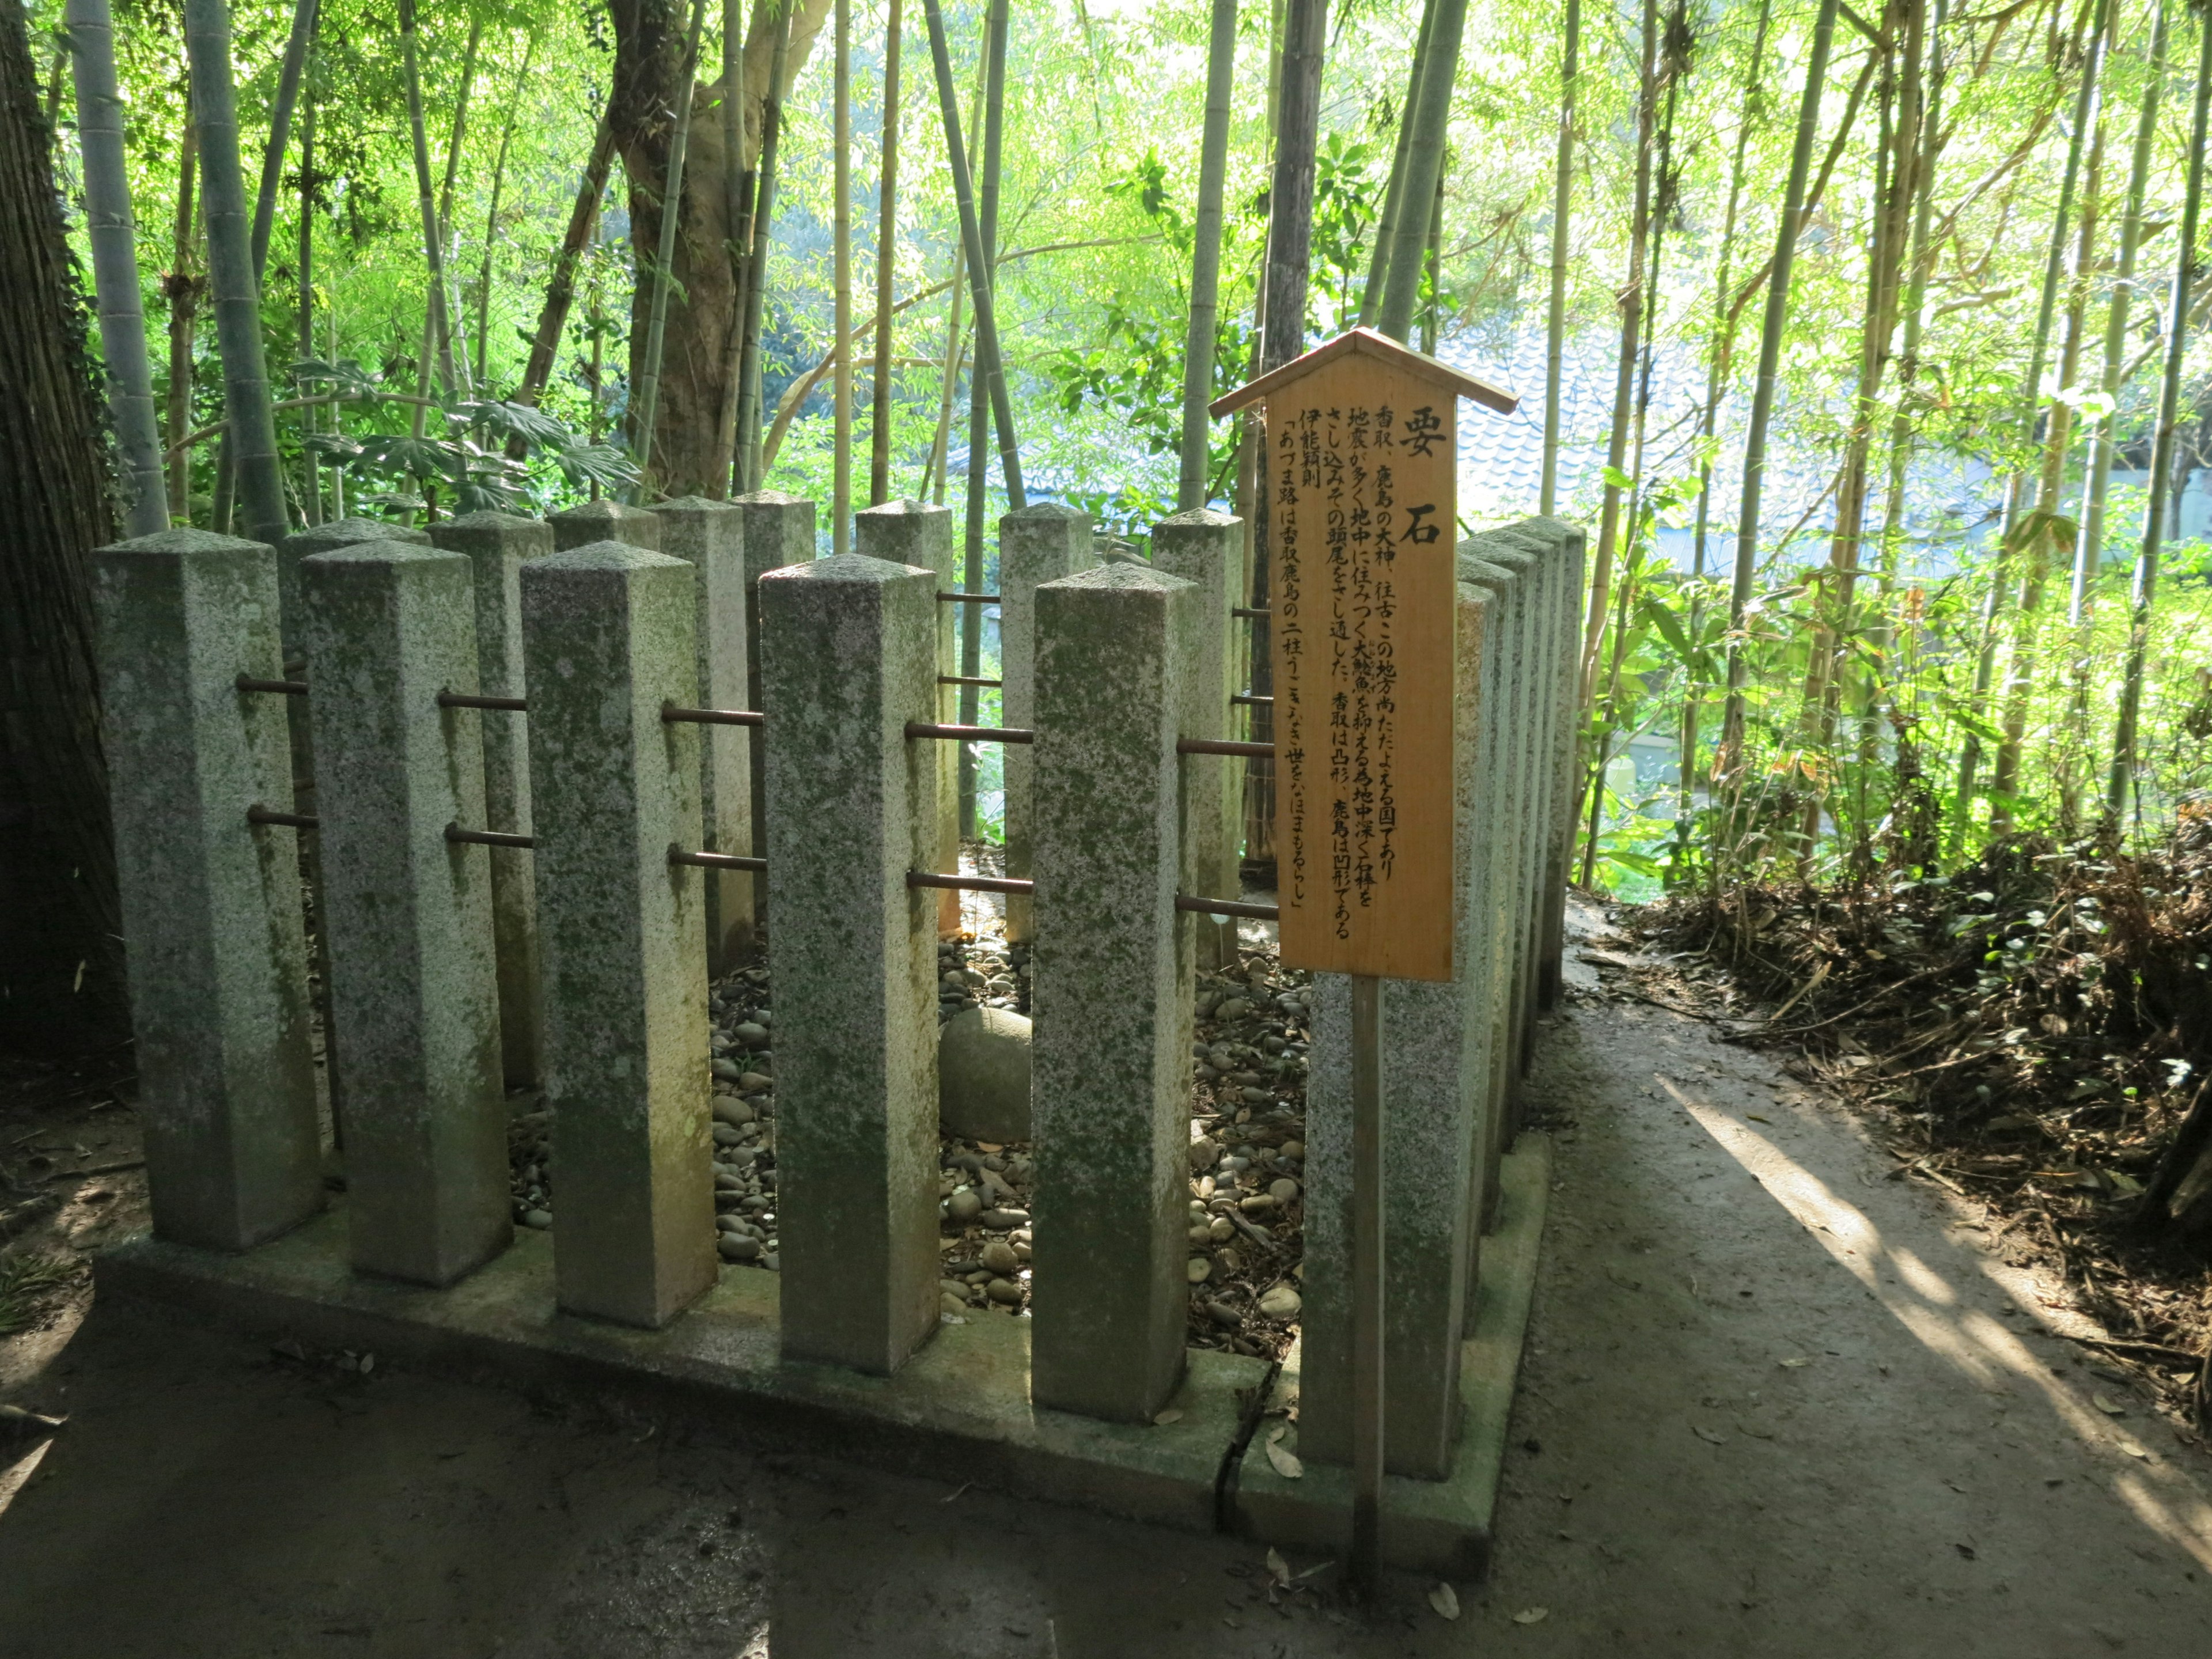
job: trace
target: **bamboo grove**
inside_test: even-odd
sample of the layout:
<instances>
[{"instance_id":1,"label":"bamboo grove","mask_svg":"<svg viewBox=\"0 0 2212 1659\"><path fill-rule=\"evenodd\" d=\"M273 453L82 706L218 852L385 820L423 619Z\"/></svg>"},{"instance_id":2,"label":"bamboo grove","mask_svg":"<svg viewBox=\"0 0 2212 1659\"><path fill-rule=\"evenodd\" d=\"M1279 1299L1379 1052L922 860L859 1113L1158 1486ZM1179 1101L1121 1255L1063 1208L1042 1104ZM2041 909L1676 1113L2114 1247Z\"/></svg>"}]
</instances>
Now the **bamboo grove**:
<instances>
[{"instance_id":1,"label":"bamboo grove","mask_svg":"<svg viewBox=\"0 0 2212 1659\"><path fill-rule=\"evenodd\" d=\"M2204 470L2212 465L2212 297L2199 224L2212 36L2190 0L1558 0L1483 9L1461 0L967 3L933 0L36 0L24 14L70 236L95 300L119 525L138 532L182 521L273 539L301 522L774 488L813 495L840 551L854 508L904 495L960 504L968 586L989 589L997 514L1044 495L1084 506L1138 551L1152 518L1210 502L1247 519L1253 607L1267 603L1267 510L1248 427L1205 418L1218 392L1358 322L1514 385L1535 471L1526 487L1463 489L1470 520L1553 511L1590 527L1580 875L1624 891L1952 869L1996 837L2154 840L2198 798L2212 720ZM988 680L993 640L981 625L963 636L962 675ZM993 779L969 775L966 810L991 834ZM1266 855L1265 777L1255 779L1249 850ZM994 692L968 685L962 720L987 719ZM1262 619L1250 684L1267 690Z\"/></svg>"}]
</instances>

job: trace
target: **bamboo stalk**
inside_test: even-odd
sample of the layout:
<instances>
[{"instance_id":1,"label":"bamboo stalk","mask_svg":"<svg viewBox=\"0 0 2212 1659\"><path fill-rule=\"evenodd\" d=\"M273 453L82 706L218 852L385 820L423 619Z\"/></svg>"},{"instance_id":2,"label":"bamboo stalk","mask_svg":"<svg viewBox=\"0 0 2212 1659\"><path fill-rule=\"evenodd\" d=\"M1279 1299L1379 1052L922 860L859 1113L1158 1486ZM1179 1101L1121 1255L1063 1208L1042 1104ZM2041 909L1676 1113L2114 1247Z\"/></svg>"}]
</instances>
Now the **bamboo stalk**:
<instances>
[{"instance_id":1,"label":"bamboo stalk","mask_svg":"<svg viewBox=\"0 0 2212 1659\"><path fill-rule=\"evenodd\" d=\"M163 282L169 308L167 325L168 378L164 430L167 442L173 446L189 431L194 375L192 347L198 298L205 280L190 269L198 240L196 197L198 155L197 127L187 100L186 125L180 143L171 267ZM190 455L179 453L168 469L168 514L176 523L189 524Z\"/></svg>"},{"instance_id":2,"label":"bamboo stalk","mask_svg":"<svg viewBox=\"0 0 2212 1659\"><path fill-rule=\"evenodd\" d=\"M1200 179L1195 213L1190 312L1184 352L1177 510L1188 511L1206 506L1210 422L1206 410L1212 390L1218 307L1218 274L1230 111L1235 64L1238 0L1212 0L1205 114L1201 136Z\"/></svg>"},{"instance_id":3,"label":"bamboo stalk","mask_svg":"<svg viewBox=\"0 0 2212 1659\"><path fill-rule=\"evenodd\" d=\"M1557 511L1557 479L1563 412L1564 340L1571 199L1572 167L1580 34L1580 0L1567 0L1562 68L1562 88L1554 172L1553 209L1547 331L1547 392L1538 513L1549 517Z\"/></svg>"},{"instance_id":4,"label":"bamboo stalk","mask_svg":"<svg viewBox=\"0 0 2212 1659\"><path fill-rule=\"evenodd\" d=\"M765 469L761 450L762 368L760 340L768 253L772 242L784 91L793 14L797 0L768 0L779 7L768 85L763 100L761 149L755 186L750 242L745 284L738 410L735 423L736 444L743 463L740 490L755 491L763 487Z\"/></svg>"},{"instance_id":5,"label":"bamboo stalk","mask_svg":"<svg viewBox=\"0 0 2212 1659\"><path fill-rule=\"evenodd\" d=\"M479 286L475 333L476 360L475 380L479 386L487 384L489 311L494 255L507 161L524 91L527 86L538 36L534 30L526 39L526 48L496 155L486 217L486 231L479 271Z\"/></svg>"},{"instance_id":6,"label":"bamboo stalk","mask_svg":"<svg viewBox=\"0 0 2212 1659\"><path fill-rule=\"evenodd\" d=\"M1419 103L1408 112L1413 123L1407 145L1404 198L1386 273L1379 325L1382 332L1403 343L1409 334L1419 295L1430 215L1422 209L1432 200L1441 175L1468 0L1437 0L1437 15L1424 63Z\"/></svg>"},{"instance_id":7,"label":"bamboo stalk","mask_svg":"<svg viewBox=\"0 0 2212 1659\"><path fill-rule=\"evenodd\" d=\"M441 323L445 304L445 285L440 227L432 185L420 76L416 0L398 0L398 16L403 52L406 106L412 143L412 154L422 237L429 279L427 328L430 346L424 357L434 351L442 385L449 393L458 387L448 331Z\"/></svg>"},{"instance_id":8,"label":"bamboo stalk","mask_svg":"<svg viewBox=\"0 0 2212 1659\"><path fill-rule=\"evenodd\" d=\"M876 285L876 338L871 413L870 504L881 505L889 501L893 407L893 300L896 263L899 96L900 93L901 0L890 0L885 33Z\"/></svg>"},{"instance_id":9,"label":"bamboo stalk","mask_svg":"<svg viewBox=\"0 0 2212 1659\"><path fill-rule=\"evenodd\" d=\"M270 109L270 129L264 150L251 241L254 269L258 278L265 270L290 123L317 21L319 0L296 0L276 93Z\"/></svg>"},{"instance_id":10,"label":"bamboo stalk","mask_svg":"<svg viewBox=\"0 0 2212 1659\"><path fill-rule=\"evenodd\" d=\"M641 496L650 486L650 470L673 263L680 222L685 161L690 122L696 100L694 86L705 12L705 0L693 0L685 48L678 75L678 106L661 189L659 235L645 351L634 419L633 442L641 479L637 488Z\"/></svg>"},{"instance_id":11,"label":"bamboo stalk","mask_svg":"<svg viewBox=\"0 0 2212 1659\"><path fill-rule=\"evenodd\" d=\"M994 293L1000 266L998 222L1003 143L1004 83L1010 8L1006 0L993 0L987 10L983 61L982 127L983 155L977 204L984 272ZM988 591L986 567L987 449L989 435L986 379L980 375L971 379L968 471L965 480L965 528L963 586L970 592ZM969 605L959 618L961 685L957 702L960 721L975 724L980 710L979 690L972 682L981 675L981 607ZM957 754L956 794L959 834L969 838L976 834L975 756L973 744L962 744Z\"/></svg>"},{"instance_id":12,"label":"bamboo stalk","mask_svg":"<svg viewBox=\"0 0 2212 1659\"><path fill-rule=\"evenodd\" d=\"M1402 203L1415 106L1419 100L1438 0L1424 0L1406 94L1399 108L1393 156L1382 209L1376 224L1369 271L1363 290L1358 325L1371 328L1379 319L1387 276ZM1579 0L1570 0L1571 13Z\"/></svg>"},{"instance_id":13,"label":"bamboo stalk","mask_svg":"<svg viewBox=\"0 0 2212 1659\"><path fill-rule=\"evenodd\" d=\"M852 326L851 222L850 0L835 0L833 82L833 189L834 325L837 351L833 393L833 481L832 547L841 556L851 549L853 386L852 355L848 340Z\"/></svg>"}]
</instances>

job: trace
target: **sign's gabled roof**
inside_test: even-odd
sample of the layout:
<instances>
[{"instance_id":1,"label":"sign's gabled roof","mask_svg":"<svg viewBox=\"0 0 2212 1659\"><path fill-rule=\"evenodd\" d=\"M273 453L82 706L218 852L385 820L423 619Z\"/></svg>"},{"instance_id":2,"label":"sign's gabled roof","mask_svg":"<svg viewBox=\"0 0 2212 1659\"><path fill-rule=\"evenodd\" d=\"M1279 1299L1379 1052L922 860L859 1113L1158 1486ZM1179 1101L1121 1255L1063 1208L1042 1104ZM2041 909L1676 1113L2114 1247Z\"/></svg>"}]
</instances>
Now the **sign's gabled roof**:
<instances>
[{"instance_id":1,"label":"sign's gabled roof","mask_svg":"<svg viewBox=\"0 0 2212 1659\"><path fill-rule=\"evenodd\" d=\"M1408 348L1374 330L1357 327L1227 393L1209 405L1208 415L1218 418L1263 398L1333 360L1348 354L1373 357L1504 415L1516 411L1519 399L1510 392Z\"/></svg>"}]
</instances>

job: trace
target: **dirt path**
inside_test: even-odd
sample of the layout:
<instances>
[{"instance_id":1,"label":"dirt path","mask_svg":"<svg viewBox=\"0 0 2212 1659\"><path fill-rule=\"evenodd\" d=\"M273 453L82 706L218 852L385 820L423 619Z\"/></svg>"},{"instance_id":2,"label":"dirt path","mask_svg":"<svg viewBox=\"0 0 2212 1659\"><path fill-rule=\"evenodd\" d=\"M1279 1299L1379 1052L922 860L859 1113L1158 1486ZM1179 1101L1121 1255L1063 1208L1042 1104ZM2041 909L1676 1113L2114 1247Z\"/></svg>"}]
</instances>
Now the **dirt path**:
<instances>
[{"instance_id":1,"label":"dirt path","mask_svg":"<svg viewBox=\"0 0 2212 1659\"><path fill-rule=\"evenodd\" d=\"M1256 1546L1150 1531L990 1494L781 1456L734 1437L378 1368L364 1377L119 1304L98 1307L81 1327L0 1341L0 1396L73 1413L66 1431L33 1455L0 1442L0 1651L13 1659L493 1656L2053 1656L2212 1652L2212 1487L2205 1461L2075 1344L2042 1334L2038 1286L2004 1267L1949 1200L1887 1178L1890 1162L1761 1057L1713 1042L1705 1026L1632 1001L1580 1001L1550 1029L1535 1091L1560 1127L1549 1233L1490 1583L1461 1587L1462 1616L1445 1621L1407 1580L1377 1627L1327 1607L1272 1607Z\"/></svg>"}]
</instances>

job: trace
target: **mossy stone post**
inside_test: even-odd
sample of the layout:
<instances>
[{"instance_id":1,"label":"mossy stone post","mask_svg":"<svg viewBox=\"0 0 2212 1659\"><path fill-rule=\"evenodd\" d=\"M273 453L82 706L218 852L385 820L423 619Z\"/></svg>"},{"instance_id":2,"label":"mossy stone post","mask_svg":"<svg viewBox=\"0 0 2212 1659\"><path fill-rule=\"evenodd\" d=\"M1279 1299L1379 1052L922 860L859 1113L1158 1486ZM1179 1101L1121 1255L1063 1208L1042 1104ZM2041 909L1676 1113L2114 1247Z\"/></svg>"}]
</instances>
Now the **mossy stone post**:
<instances>
[{"instance_id":1,"label":"mossy stone post","mask_svg":"<svg viewBox=\"0 0 2212 1659\"><path fill-rule=\"evenodd\" d=\"M928 722L936 708L936 573L847 554L767 573L760 580L771 964L776 992L777 1199L781 1240L781 1343L784 1357L889 1375L921 1343L938 1322L936 890L906 884L935 850L937 741L906 738L908 721Z\"/></svg>"},{"instance_id":2,"label":"mossy stone post","mask_svg":"<svg viewBox=\"0 0 2212 1659\"><path fill-rule=\"evenodd\" d=\"M1457 580L1486 591L1493 599L1481 670L1486 684L1482 726L1475 734L1487 808L1485 840L1462 848L1463 874L1488 921L1477 937L1482 957L1470 1020L1486 1062L1469 1177L1472 1210L1477 1235L1486 1228L1498 1202L1498 1160L1511 1138L1519 1073L1523 931L1533 911L1534 857L1543 839L1529 789L1535 768L1531 723L1537 701L1530 650L1533 596L1518 556L1494 533L1462 542L1457 550Z\"/></svg>"},{"instance_id":3,"label":"mossy stone post","mask_svg":"<svg viewBox=\"0 0 2212 1659\"><path fill-rule=\"evenodd\" d=\"M737 495L732 502L744 513L744 595L748 679L745 708L762 709L762 665L757 596L757 580L769 571L814 560L817 555L815 503L811 500L779 491L762 490ZM762 740L753 740L749 750L751 770L751 846L757 850L767 847L764 791L764 751ZM764 919L769 890L765 873L753 878L757 917Z\"/></svg>"},{"instance_id":4,"label":"mossy stone post","mask_svg":"<svg viewBox=\"0 0 2212 1659\"><path fill-rule=\"evenodd\" d=\"M930 569L938 575L939 592L956 592L951 513L945 507L903 499L863 510L854 515L856 552L890 562ZM926 867L939 872L957 872L960 856L958 798L959 744L936 743L938 770L935 844ZM980 607L939 600L936 606L937 675L957 673L957 612ZM945 889L938 894L939 936L951 937L962 929L960 894ZM953 723L958 715L958 687L938 683L933 721Z\"/></svg>"},{"instance_id":5,"label":"mossy stone post","mask_svg":"<svg viewBox=\"0 0 2212 1659\"><path fill-rule=\"evenodd\" d=\"M556 1296L562 1310L648 1328L667 1323L715 1281L703 900L699 868L669 863L670 846L686 842L700 822L698 726L663 720L663 704L684 702L696 689L696 571L680 558L605 541L532 561L522 571L524 635L532 699L529 729L545 1024L546 1098L553 1115Z\"/></svg>"},{"instance_id":6,"label":"mossy stone post","mask_svg":"<svg viewBox=\"0 0 2212 1659\"><path fill-rule=\"evenodd\" d=\"M284 1232L319 1210L322 1191L295 830L247 823L251 806L286 807L291 791L286 697L238 690L236 678L280 677L278 555L264 544L178 528L95 550L90 569L101 681L102 718L153 1225L161 1238L204 1248L240 1251Z\"/></svg>"},{"instance_id":7,"label":"mossy stone post","mask_svg":"<svg viewBox=\"0 0 2212 1659\"><path fill-rule=\"evenodd\" d=\"M1194 684L1200 632L1212 625L1197 585L1160 571L1117 563L1079 573L1037 588L1034 877L1036 940L1032 1106L1037 1160L1031 1391L1034 1404L1120 1422L1147 1423L1176 1390L1185 1365L1194 929L1174 901L1192 878L1195 860L1177 741L1212 688Z\"/></svg>"},{"instance_id":8,"label":"mossy stone post","mask_svg":"<svg viewBox=\"0 0 2212 1659\"><path fill-rule=\"evenodd\" d=\"M1007 513L999 520L1000 606L1001 714L1006 726L1026 729L1035 725L1035 594L1038 587L1095 565L1092 515L1061 503L1046 501ZM1009 877L1025 878L1031 874L1034 757L1028 745L1008 745L1002 757L1004 864ZM1030 900L1024 896L1009 895L1005 912L1009 942L1027 943L1033 936Z\"/></svg>"},{"instance_id":9,"label":"mossy stone post","mask_svg":"<svg viewBox=\"0 0 2212 1659\"><path fill-rule=\"evenodd\" d=\"M1474 1162L1495 1055L1490 1015L1501 893L1489 842L1499 832L1498 673L1486 670L1501 621L1497 594L1462 580L1455 594L1453 811L1460 865L1454 879L1453 981L1384 981L1383 1126L1387 1294L1384 1300L1385 1467L1401 1475L1437 1480L1448 1473L1459 1419L1459 1370L1474 1235ZM1313 1064L1308 1085L1304 1349L1299 1433L1302 1455L1348 1465L1352 1457L1352 999L1349 976L1325 973L1315 976Z\"/></svg>"},{"instance_id":10,"label":"mossy stone post","mask_svg":"<svg viewBox=\"0 0 2212 1659\"><path fill-rule=\"evenodd\" d=\"M430 545L428 533L417 528L359 517L344 517L290 533L277 548L285 678L311 675L300 568L306 557L337 548L383 540L415 547ZM309 713L305 698L287 697L292 762L290 793L293 811L312 817L319 813ZM315 997L326 1035L333 1024L329 999L331 979L326 928L318 926L309 936L315 983L320 988ZM320 838L309 833L298 840L301 876L318 905L325 883L319 867ZM332 1046L325 1044L325 1074L333 1115L343 1113L344 1096L343 1073Z\"/></svg>"},{"instance_id":11,"label":"mossy stone post","mask_svg":"<svg viewBox=\"0 0 2212 1659\"><path fill-rule=\"evenodd\" d=\"M607 540L649 550L659 550L661 527L657 514L653 511L601 497L548 516L547 521L554 533L556 550L570 550Z\"/></svg>"},{"instance_id":12,"label":"mossy stone post","mask_svg":"<svg viewBox=\"0 0 2212 1659\"><path fill-rule=\"evenodd\" d=\"M473 564L463 555L380 541L316 553L300 566L313 676L309 700L319 768L324 917L331 972L332 1047L347 1077L342 1120L352 1262L361 1271L435 1286L451 1283L497 1255L511 1239L489 849L447 840L448 825L483 823L483 767L479 712L440 708L441 691L477 692Z\"/></svg>"},{"instance_id":13,"label":"mossy stone post","mask_svg":"<svg viewBox=\"0 0 2212 1659\"><path fill-rule=\"evenodd\" d=\"M1200 587L1204 621L1197 637L1193 682L1197 693L1192 723L1183 736L1224 739L1235 736L1232 698L1238 690L1240 622L1234 616L1243 575L1243 520L1236 516L1201 507L1161 520L1152 527L1152 566L1192 581ZM1228 756L1191 757L1186 763L1197 855L1194 894L1234 900L1239 899L1244 762ZM1237 924L1200 916L1194 921L1199 967L1215 969L1237 960Z\"/></svg>"},{"instance_id":14,"label":"mossy stone post","mask_svg":"<svg viewBox=\"0 0 2212 1659\"><path fill-rule=\"evenodd\" d=\"M698 683L693 706L726 709L750 708L744 610L744 512L728 502L693 496L658 503L653 510L660 523L660 551L692 563L696 575ZM701 726L702 823L695 845L704 850L738 855L752 855L750 727L721 725ZM744 962L754 945L754 876L748 872L703 872L708 974L716 978Z\"/></svg>"},{"instance_id":15,"label":"mossy stone post","mask_svg":"<svg viewBox=\"0 0 2212 1659\"><path fill-rule=\"evenodd\" d=\"M1575 834L1573 804L1580 733L1573 664L1561 660L1556 692L1551 846L1547 858L1543 894L1546 910L1537 967L1539 1005L1547 1011L1558 1006L1563 989L1564 915ZM1559 550L1561 605L1583 592L1586 533L1579 527L1553 518L1527 520L1528 526L1552 534ZM1565 626L1554 618L1553 628Z\"/></svg>"},{"instance_id":16,"label":"mossy stone post","mask_svg":"<svg viewBox=\"0 0 2212 1659\"><path fill-rule=\"evenodd\" d=\"M485 510L447 520L429 527L434 544L467 556L473 566L478 692L485 696L526 697L521 633L520 572L524 561L553 551L553 532L544 521ZM498 961L499 1011L505 1080L510 1089L534 1086L541 1080L541 1028L533 854L526 848L488 848L492 884L493 927ZM484 782L484 821L479 827L529 836L532 832L526 713L487 710L480 714Z\"/></svg>"}]
</instances>

